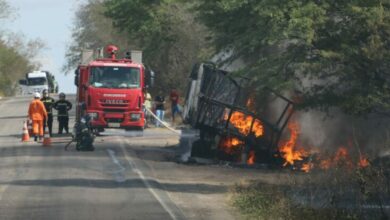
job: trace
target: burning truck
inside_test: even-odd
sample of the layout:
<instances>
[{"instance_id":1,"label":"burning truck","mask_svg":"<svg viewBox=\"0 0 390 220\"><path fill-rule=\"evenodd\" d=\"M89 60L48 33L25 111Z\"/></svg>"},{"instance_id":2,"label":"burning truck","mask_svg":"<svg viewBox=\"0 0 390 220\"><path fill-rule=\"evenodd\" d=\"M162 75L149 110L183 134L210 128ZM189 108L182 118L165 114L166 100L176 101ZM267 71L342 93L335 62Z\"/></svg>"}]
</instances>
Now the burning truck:
<instances>
[{"instance_id":1,"label":"burning truck","mask_svg":"<svg viewBox=\"0 0 390 220\"><path fill-rule=\"evenodd\" d=\"M293 113L294 105L292 101L278 93L267 88L259 90L250 86L250 79L230 76L229 72L219 69L212 63L195 64L191 73L186 96L186 102L183 109L183 117L186 123L191 125L191 127L199 130L199 139L192 144L191 157L214 158L234 162L252 164L256 162L272 162L269 160L275 160L274 154L278 151L278 144L284 130Z\"/></svg>"}]
</instances>

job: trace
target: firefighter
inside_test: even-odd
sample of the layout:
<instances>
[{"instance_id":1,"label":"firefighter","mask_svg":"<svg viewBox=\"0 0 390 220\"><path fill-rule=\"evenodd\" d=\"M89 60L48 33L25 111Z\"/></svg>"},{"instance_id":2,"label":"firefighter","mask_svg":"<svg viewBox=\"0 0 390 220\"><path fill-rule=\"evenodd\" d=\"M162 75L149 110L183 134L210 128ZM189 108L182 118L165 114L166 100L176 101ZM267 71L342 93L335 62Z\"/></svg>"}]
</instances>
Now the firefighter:
<instances>
[{"instance_id":1,"label":"firefighter","mask_svg":"<svg viewBox=\"0 0 390 220\"><path fill-rule=\"evenodd\" d=\"M72 108L72 104L67 100L65 99L66 97L64 93L60 93L59 96L59 100L56 102L55 102L53 107L58 111L58 115L57 117L59 124L59 129L58 134L62 134L63 129L65 129L65 131L68 135L69 131L68 124L69 120L69 116L68 111Z\"/></svg>"},{"instance_id":2,"label":"firefighter","mask_svg":"<svg viewBox=\"0 0 390 220\"><path fill-rule=\"evenodd\" d=\"M43 127L44 131L46 130L46 124L48 128L50 136L52 136L52 132L53 116L53 106L55 102L55 100L51 97L50 97L47 89L44 89L43 92L43 98L41 98L41 100L43 103L45 107L48 117L46 118L45 119Z\"/></svg>"},{"instance_id":3,"label":"firefighter","mask_svg":"<svg viewBox=\"0 0 390 220\"><path fill-rule=\"evenodd\" d=\"M43 127L44 119L48 117L44 104L40 101L41 95L40 97L40 93L35 93L34 96L34 100L30 103L28 113L29 117L32 121L34 140L34 141L38 141L38 136L40 141L41 140L43 136L44 132Z\"/></svg>"}]
</instances>

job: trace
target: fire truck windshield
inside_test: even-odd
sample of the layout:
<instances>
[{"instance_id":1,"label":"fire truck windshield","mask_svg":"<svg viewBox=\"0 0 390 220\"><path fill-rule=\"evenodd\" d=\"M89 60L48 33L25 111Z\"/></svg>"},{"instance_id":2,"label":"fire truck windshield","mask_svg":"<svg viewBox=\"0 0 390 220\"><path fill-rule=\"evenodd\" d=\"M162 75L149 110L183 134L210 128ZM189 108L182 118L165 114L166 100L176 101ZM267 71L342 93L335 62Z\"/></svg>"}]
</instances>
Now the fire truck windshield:
<instances>
[{"instance_id":1,"label":"fire truck windshield","mask_svg":"<svg viewBox=\"0 0 390 220\"><path fill-rule=\"evenodd\" d=\"M101 88L113 88L117 89L134 88L140 88L140 69L133 67L115 67L104 66L100 67L91 67L89 82L92 87Z\"/></svg>"}]
</instances>

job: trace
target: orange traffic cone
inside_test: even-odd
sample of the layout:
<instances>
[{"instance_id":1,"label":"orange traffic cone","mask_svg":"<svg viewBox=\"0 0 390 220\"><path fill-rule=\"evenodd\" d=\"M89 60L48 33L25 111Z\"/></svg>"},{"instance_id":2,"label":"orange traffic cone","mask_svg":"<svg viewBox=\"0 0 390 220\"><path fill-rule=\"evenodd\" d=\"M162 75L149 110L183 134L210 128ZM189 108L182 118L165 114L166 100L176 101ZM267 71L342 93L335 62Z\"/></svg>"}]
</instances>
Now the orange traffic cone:
<instances>
[{"instance_id":1,"label":"orange traffic cone","mask_svg":"<svg viewBox=\"0 0 390 220\"><path fill-rule=\"evenodd\" d=\"M28 132L31 137L33 135L33 131L32 124L31 120L28 120L27 123Z\"/></svg>"},{"instance_id":2,"label":"orange traffic cone","mask_svg":"<svg viewBox=\"0 0 390 220\"><path fill-rule=\"evenodd\" d=\"M22 138L22 142L26 142L29 141L30 137L29 132L28 134L27 123L26 121L22 122L24 123L23 130Z\"/></svg>"},{"instance_id":3,"label":"orange traffic cone","mask_svg":"<svg viewBox=\"0 0 390 220\"><path fill-rule=\"evenodd\" d=\"M51 146L51 139L49 134L47 130L46 130L44 134L43 145L44 146L48 147Z\"/></svg>"}]
</instances>

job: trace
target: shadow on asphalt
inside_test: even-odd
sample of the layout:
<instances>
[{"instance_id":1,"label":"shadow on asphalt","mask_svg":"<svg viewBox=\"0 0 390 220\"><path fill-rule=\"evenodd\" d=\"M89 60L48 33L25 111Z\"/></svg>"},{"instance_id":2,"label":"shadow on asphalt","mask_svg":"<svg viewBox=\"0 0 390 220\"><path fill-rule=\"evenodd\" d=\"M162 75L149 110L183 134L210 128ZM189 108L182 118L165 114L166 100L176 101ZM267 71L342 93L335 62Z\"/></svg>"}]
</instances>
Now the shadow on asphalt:
<instances>
[{"instance_id":1,"label":"shadow on asphalt","mask_svg":"<svg viewBox=\"0 0 390 220\"><path fill-rule=\"evenodd\" d=\"M0 135L0 138L9 138L7 137L19 138L19 140L22 136L22 130L20 134L12 134ZM70 137L73 136L69 133L70 134L55 134L55 132L52 136L52 138L59 138ZM30 135L30 139L32 140L33 139Z\"/></svg>"},{"instance_id":2,"label":"shadow on asphalt","mask_svg":"<svg viewBox=\"0 0 390 220\"><path fill-rule=\"evenodd\" d=\"M23 116L4 116L0 117L0 120L5 119L3 120L10 119L26 119L27 121L27 116L25 115L21 115ZM69 119L75 119L75 116L70 116ZM58 117L54 116L54 120L55 119Z\"/></svg>"},{"instance_id":3,"label":"shadow on asphalt","mask_svg":"<svg viewBox=\"0 0 390 220\"><path fill-rule=\"evenodd\" d=\"M26 115L22 115L24 116L4 116L0 117L0 120L5 119L26 119L27 121L27 119Z\"/></svg>"},{"instance_id":4,"label":"shadow on asphalt","mask_svg":"<svg viewBox=\"0 0 390 220\"><path fill-rule=\"evenodd\" d=\"M146 188L144 182L140 179L128 179L124 182L118 183L113 180L95 179L48 179L46 180L20 180L9 182L3 182L0 184L5 184L21 186L30 186L65 187L75 187L98 188L108 189L113 188ZM178 183L160 183L151 179L147 179L148 182L152 188L157 189L163 190L171 192L191 193L202 194L218 194L227 192L228 188L227 186L204 184Z\"/></svg>"},{"instance_id":5,"label":"shadow on asphalt","mask_svg":"<svg viewBox=\"0 0 390 220\"><path fill-rule=\"evenodd\" d=\"M9 134L5 135L0 135L0 138L9 138L9 137L21 139L22 135L23 134Z\"/></svg>"}]
</instances>

